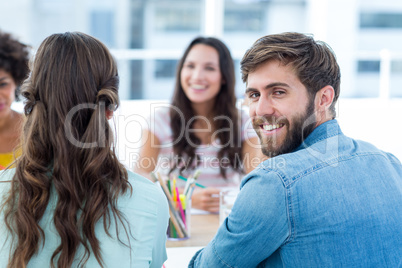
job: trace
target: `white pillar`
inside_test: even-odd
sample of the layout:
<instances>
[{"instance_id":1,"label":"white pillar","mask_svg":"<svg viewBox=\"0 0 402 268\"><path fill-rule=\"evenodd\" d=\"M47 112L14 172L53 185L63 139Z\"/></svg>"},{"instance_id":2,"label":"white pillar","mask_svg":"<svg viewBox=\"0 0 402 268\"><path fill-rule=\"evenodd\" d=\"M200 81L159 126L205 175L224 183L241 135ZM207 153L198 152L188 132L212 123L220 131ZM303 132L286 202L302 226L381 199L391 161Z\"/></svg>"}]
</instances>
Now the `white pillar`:
<instances>
[{"instance_id":1,"label":"white pillar","mask_svg":"<svg viewBox=\"0 0 402 268\"><path fill-rule=\"evenodd\" d=\"M223 30L224 8L224 0L204 0L205 7L204 18L204 35L207 36L212 36L220 38L223 34Z\"/></svg>"},{"instance_id":2,"label":"white pillar","mask_svg":"<svg viewBox=\"0 0 402 268\"><path fill-rule=\"evenodd\" d=\"M380 82L379 89L380 87L379 97L383 99L388 99L390 96L390 88L391 68L391 58L390 51L386 49L384 49L380 51L380 59L381 57L380 65Z\"/></svg>"},{"instance_id":3,"label":"white pillar","mask_svg":"<svg viewBox=\"0 0 402 268\"><path fill-rule=\"evenodd\" d=\"M356 74L356 62L357 40L359 28L359 7L358 0L308 0L308 27L307 32L314 34L315 39L324 41L329 44L336 54L338 63L341 69L341 96L353 96L354 92L354 86Z\"/></svg>"},{"instance_id":4,"label":"white pillar","mask_svg":"<svg viewBox=\"0 0 402 268\"><path fill-rule=\"evenodd\" d=\"M307 32L314 34L315 39L321 40L325 40L327 36L328 26L328 0L307 0L307 20L308 18L307 27Z\"/></svg>"},{"instance_id":5,"label":"white pillar","mask_svg":"<svg viewBox=\"0 0 402 268\"><path fill-rule=\"evenodd\" d=\"M125 49L129 48L130 40L130 17L131 9L130 4L128 0L116 0L115 21L115 27L114 31L115 45L117 49ZM130 60L119 60L118 64L120 80L119 93L120 99L129 99L130 93Z\"/></svg>"}]
</instances>

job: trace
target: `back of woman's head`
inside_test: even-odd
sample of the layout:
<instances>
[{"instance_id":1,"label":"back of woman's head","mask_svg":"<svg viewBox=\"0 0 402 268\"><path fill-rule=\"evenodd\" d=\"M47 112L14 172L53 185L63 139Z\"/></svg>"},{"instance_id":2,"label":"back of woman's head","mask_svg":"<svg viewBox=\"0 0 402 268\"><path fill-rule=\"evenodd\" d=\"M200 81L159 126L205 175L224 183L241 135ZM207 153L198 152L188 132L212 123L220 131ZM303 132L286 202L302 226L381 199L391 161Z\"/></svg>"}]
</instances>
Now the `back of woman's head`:
<instances>
[{"instance_id":1,"label":"back of woman's head","mask_svg":"<svg viewBox=\"0 0 402 268\"><path fill-rule=\"evenodd\" d=\"M94 254L99 263L102 264L100 245L94 233L95 223L103 217L104 228L108 228L111 218L123 220L116 206L117 197L128 189L127 172L118 161L113 149L113 135L106 118L118 105L118 77L116 63L107 48L97 39L82 33L53 34L42 42L35 56L30 77L24 82L22 94L26 99L25 107L26 121L22 136L23 152L16 164L16 173L13 178L11 191L7 201L6 220L8 227L17 238L14 250L9 263L9 267L23 267L39 249L39 243L45 239L43 231L38 223L44 214L53 188L58 198L53 220L61 239L60 243L49 262L52 266L56 263L58 267L70 267L73 261L78 247L83 246L86 253L79 264L84 266L90 254Z\"/></svg>"},{"instance_id":2,"label":"back of woman's head","mask_svg":"<svg viewBox=\"0 0 402 268\"><path fill-rule=\"evenodd\" d=\"M48 125L47 129L41 129L42 134L52 134L45 138L58 148L60 139L65 140L68 147L86 147L109 146L105 144L98 144L104 140L103 134L109 135L108 131L100 130L95 121L105 119L105 110L115 110L118 104L118 77L116 64L108 49L98 40L82 33L66 33L64 34L55 34L45 39L36 53L30 77L24 86L22 94L26 98L25 109L29 121Z\"/></svg>"}]
</instances>

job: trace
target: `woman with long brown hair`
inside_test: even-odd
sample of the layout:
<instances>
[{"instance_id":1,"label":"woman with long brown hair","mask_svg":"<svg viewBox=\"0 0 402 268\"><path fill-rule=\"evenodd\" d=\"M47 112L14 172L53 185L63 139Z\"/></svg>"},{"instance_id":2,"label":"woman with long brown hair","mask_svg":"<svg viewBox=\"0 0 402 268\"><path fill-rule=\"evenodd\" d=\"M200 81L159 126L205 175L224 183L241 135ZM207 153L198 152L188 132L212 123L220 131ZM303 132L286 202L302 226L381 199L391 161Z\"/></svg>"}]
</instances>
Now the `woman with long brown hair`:
<instances>
[{"instance_id":1,"label":"woman with long brown hair","mask_svg":"<svg viewBox=\"0 0 402 268\"><path fill-rule=\"evenodd\" d=\"M258 146L259 142L253 129L247 130L248 114L236 108L234 63L228 48L221 40L211 37L196 37L187 47L177 67L175 91L170 107L161 108L151 115L151 127L143 132L144 144L141 150L139 160L134 169L145 175L154 170L166 175L171 174L189 176L198 168L202 173L197 180L208 188L201 190L197 188L192 197L192 207L212 212L219 212L219 200L218 196L221 188L230 187L238 187L241 176L252 170L263 157Z\"/></svg>"},{"instance_id":2,"label":"woman with long brown hair","mask_svg":"<svg viewBox=\"0 0 402 268\"><path fill-rule=\"evenodd\" d=\"M22 94L26 100L25 107L26 121L23 128L21 157L16 160L16 169L7 169L0 177L0 192L3 197L1 212L0 237L0 260L1 264L8 263L8 267L99 267L161 267L166 258L165 242L168 219L168 209L166 199L159 188L148 180L125 169L114 153L112 132L108 122L119 103L118 92L118 75L116 63L107 48L97 39L82 33L75 32L51 35L42 42L35 56L30 76L23 85Z\"/></svg>"}]
</instances>

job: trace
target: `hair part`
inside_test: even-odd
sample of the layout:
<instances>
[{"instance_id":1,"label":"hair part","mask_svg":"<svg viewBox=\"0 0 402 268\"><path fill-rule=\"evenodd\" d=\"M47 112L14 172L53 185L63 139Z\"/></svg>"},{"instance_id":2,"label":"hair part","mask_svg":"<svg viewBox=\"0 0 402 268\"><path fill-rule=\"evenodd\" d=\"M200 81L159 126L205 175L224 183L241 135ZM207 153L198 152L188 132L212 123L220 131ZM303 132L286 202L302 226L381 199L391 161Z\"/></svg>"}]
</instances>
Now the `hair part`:
<instances>
[{"instance_id":1,"label":"hair part","mask_svg":"<svg viewBox=\"0 0 402 268\"><path fill-rule=\"evenodd\" d=\"M23 151L16 163L16 172L11 183L11 189L6 202L5 219L8 228L16 237L13 246L8 267L25 267L34 254L38 251L45 238L39 222L43 216L53 193L58 197L54 212L53 223L60 237L60 243L49 261L51 267L70 267L75 259L78 248L82 246L85 252L78 265L83 267L92 253L101 267L103 264L100 245L95 233L95 226L101 218L106 232L110 235L108 229L112 220L121 222L127 236L124 217L117 208L117 198L131 189L126 169L118 160L114 151L112 131L107 121L103 107L117 107L119 103L118 92L118 75L116 63L105 45L91 36L79 32L54 34L44 40L36 53L30 78L25 81L22 93L26 100L25 105L26 121L24 125L22 137ZM95 146L78 146L73 141L83 144L92 144ZM119 242L118 228L116 223L116 231ZM81 105L85 107L76 110Z\"/></svg>"},{"instance_id":2,"label":"hair part","mask_svg":"<svg viewBox=\"0 0 402 268\"><path fill-rule=\"evenodd\" d=\"M255 42L249 50L245 54L241 62L242 81L247 83L248 75L256 70L262 64L268 61L277 60L284 65L290 64L301 82L306 88L310 97L314 97L319 90L328 85L334 87L334 98L330 110L334 118L336 117L335 105L339 97L340 91L340 70L335 54L327 43L320 41L315 41L312 36L293 32L269 35L262 37Z\"/></svg>"},{"instance_id":3,"label":"hair part","mask_svg":"<svg viewBox=\"0 0 402 268\"><path fill-rule=\"evenodd\" d=\"M195 115L191 102L185 94L181 84L181 71L188 54L193 47L198 44L207 45L217 50L219 57L219 67L221 74L223 83L219 92L215 98L215 106L214 116L225 116L233 122L232 126L227 120L216 120L212 123L215 129L231 129L232 133L222 131L217 136L222 144L229 144L231 145L222 147L218 153L218 158L227 157L229 165L239 172L243 169L238 156L241 155L241 138L239 134L239 118L238 111L236 107L234 63L229 50L225 44L217 38L209 37L196 37L188 46L178 64L176 74L176 81L175 88L171 104L180 110L182 114L178 113L175 108L170 110L171 124L173 135L173 140L179 140L172 146L175 153L179 158L186 157L189 164L181 168L180 172L197 160L197 157L195 153L196 147L192 146L186 138L178 139L182 133L181 115L184 115L186 125ZM194 132L189 132L188 136L192 144L201 145L200 139L195 136ZM220 170L221 175L225 178L225 169L221 165ZM170 173L178 167L177 163L171 169ZM189 128L193 128L194 119Z\"/></svg>"}]
</instances>

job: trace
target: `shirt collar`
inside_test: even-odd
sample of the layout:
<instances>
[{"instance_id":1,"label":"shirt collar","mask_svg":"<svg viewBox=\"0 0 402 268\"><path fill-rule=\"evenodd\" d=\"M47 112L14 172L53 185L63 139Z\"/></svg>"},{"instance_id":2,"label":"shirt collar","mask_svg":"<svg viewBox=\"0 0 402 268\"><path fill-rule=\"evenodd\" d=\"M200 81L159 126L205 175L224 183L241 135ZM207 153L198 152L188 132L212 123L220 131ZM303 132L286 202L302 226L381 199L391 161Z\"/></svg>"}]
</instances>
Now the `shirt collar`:
<instances>
[{"instance_id":1,"label":"shirt collar","mask_svg":"<svg viewBox=\"0 0 402 268\"><path fill-rule=\"evenodd\" d=\"M336 119L334 119L325 122L316 127L310 134L295 151L301 150L311 146L312 145L322 140L330 138L330 137L342 134L342 132Z\"/></svg>"}]
</instances>

